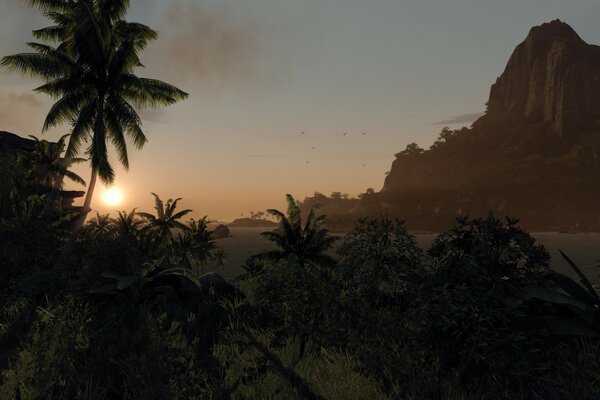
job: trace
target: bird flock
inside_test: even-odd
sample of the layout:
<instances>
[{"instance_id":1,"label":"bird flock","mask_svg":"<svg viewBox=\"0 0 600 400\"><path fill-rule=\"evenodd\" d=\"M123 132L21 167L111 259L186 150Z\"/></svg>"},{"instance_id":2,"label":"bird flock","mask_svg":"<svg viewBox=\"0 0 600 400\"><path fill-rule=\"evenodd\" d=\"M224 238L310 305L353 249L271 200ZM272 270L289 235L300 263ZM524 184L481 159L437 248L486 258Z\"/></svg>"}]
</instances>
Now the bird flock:
<instances>
[{"instance_id":1,"label":"bird flock","mask_svg":"<svg viewBox=\"0 0 600 400\"><path fill-rule=\"evenodd\" d=\"M346 137L351 134L349 133L351 132L345 131L341 133L343 137ZM360 136L366 136L367 134L367 132L366 131L362 131L360 134ZM312 150L316 150L317 149L317 145L313 145L311 146ZM303 130L301 132L300 130L300 135L305 135L307 131ZM310 164L310 160L306 160L305 162L307 166L308 165ZM362 163L362 167L366 167L367 165L367 163Z\"/></svg>"}]
</instances>

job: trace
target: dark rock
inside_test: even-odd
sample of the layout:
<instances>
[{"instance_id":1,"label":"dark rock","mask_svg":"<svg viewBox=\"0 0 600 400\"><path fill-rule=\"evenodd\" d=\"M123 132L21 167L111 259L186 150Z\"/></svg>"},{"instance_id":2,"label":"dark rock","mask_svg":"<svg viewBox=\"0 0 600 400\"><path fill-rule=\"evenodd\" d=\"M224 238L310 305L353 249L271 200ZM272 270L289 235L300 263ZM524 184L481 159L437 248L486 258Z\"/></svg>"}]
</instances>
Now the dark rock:
<instances>
[{"instance_id":1,"label":"dark rock","mask_svg":"<svg viewBox=\"0 0 600 400\"><path fill-rule=\"evenodd\" d=\"M226 225L220 224L212 231L212 238L215 239L221 239L230 237L230 231L228 227Z\"/></svg>"},{"instance_id":2,"label":"dark rock","mask_svg":"<svg viewBox=\"0 0 600 400\"><path fill-rule=\"evenodd\" d=\"M516 47L503 73L492 86L486 113L469 128L454 130L444 129L435 143L426 151L405 151L398 153L381 192L361 198L360 213L364 216L376 217L382 214L405 219L409 228L441 231L448 229L457 215L485 216L491 210L502 219L506 215L519 218L526 229L536 231L558 231L576 226L578 231L600 231L600 187L597 183L600 179L600 47L588 44L567 24L557 20L531 29L525 40Z\"/></svg>"},{"instance_id":3,"label":"dark rock","mask_svg":"<svg viewBox=\"0 0 600 400\"><path fill-rule=\"evenodd\" d=\"M532 28L524 42L518 45L508 62L505 71L491 88L488 104L488 115L500 115L507 119L518 122L525 121L532 123L547 123L557 135L572 134L597 127L600 119L600 47L588 44L567 24L558 20ZM479 123L485 123L485 117Z\"/></svg>"}]
</instances>

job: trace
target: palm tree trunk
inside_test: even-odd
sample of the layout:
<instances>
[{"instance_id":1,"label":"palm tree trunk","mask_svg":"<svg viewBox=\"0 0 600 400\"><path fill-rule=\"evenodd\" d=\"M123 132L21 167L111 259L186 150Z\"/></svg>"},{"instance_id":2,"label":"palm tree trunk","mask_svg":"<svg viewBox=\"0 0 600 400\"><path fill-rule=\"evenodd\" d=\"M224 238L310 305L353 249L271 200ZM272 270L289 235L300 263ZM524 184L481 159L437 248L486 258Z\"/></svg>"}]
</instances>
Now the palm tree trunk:
<instances>
[{"instance_id":1,"label":"palm tree trunk","mask_svg":"<svg viewBox=\"0 0 600 400\"><path fill-rule=\"evenodd\" d=\"M93 196L94 191L97 178L97 170L92 167L92 171L83 207L82 208L81 213L73 229L72 234L77 234L82 228L84 223L87 216L91 210L91 203Z\"/></svg>"},{"instance_id":2,"label":"palm tree trunk","mask_svg":"<svg viewBox=\"0 0 600 400\"><path fill-rule=\"evenodd\" d=\"M47 200L41 215L42 219L48 216L52 210L59 196L62 186L64 179L65 173L59 173L57 177L52 190Z\"/></svg>"},{"instance_id":3,"label":"palm tree trunk","mask_svg":"<svg viewBox=\"0 0 600 400\"><path fill-rule=\"evenodd\" d=\"M79 232L82 228L87 216L91 210L91 202L97 178L97 170L92 167L92 171L84 203L79 216L74 225L68 240L66 244L63 248L55 264L55 269L60 269L64 267L67 260L71 255L75 249L76 240Z\"/></svg>"}]
</instances>

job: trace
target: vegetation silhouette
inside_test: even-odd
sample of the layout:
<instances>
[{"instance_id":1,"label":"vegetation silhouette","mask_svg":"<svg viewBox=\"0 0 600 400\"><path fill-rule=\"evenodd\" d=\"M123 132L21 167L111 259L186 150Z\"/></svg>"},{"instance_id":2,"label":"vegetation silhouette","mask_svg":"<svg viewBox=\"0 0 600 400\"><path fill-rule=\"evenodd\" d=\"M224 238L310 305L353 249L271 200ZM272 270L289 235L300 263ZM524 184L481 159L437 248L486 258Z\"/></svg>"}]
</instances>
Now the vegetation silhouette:
<instances>
[{"instance_id":1,"label":"vegetation silhouette","mask_svg":"<svg viewBox=\"0 0 600 400\"><path fill-rule=\"evenodd\" d=\"M423 252L403 222L383 217L353 221L354 227L337 242L326 227L326 215L317 215L315 203L326 196L316 193L306 213L291 195L286 196L288 211L268 210L278 221L279 229L261 235L278 247L277 251L251 255L244 264L248 273L229 283L214 271L200 275L212 260L219 269L227 256L210 231L208 217L185 221L191 210L177 210L180 198L164 202L153 192L156 213L119 211L115 219L96 213L72 242L73 213L57 207L48 218L41 218L47 200L34 189L57 184L73 157L62 157L62 139L56 146L39 141L21 156L0 154L1 207L0 226L0 399L195 399L427 399L496 400L515 399L597 399L600 392L600 298L588 278L568 255L561 254L576 274L575 280L551 269L549 253L514 219L499 220L491 213L481 218L460 217ZM56 57L81 57L83 67L95 58L79 45L89 39L94 52L95 34L80 30L101 13L116 19L94 26L112 36L113 29L132 29L133 41L144 28L118 23L130 3L117 0L91 1L29 0L56 20L58 25L35 33L40 37L61 39L60 50L47 50L10 61L30 66L38 74L63 65ZM335 207L355 206L357 200L335 191L329 199ZM67 242L73 245L69 263L54 268ZM111 167L91 161L104 178ZM127 41L120 31L112 37L123 46ZM95 118L94 125L103 125L109 118ZM413 145L405 155L422 153ZM371 188L363 198L377 196ZM89 15L77 14L90 5Z\"/></svg>"},{"instance_id":2,"label":"vegetation silhouette","mask_svg":"<svg viewBox=\"0 0 600 400\"><path fill-rule=\"evenodd\" d=\"M268 209L267 212L278 219L279 227L277 231L270 231L261 233L262 237L276 245L280 249L264 253L264 257L272 259L287 259L291 256L295 256L302 267L316 265L331 265L335 263L331 257L325 254L333 245L337 238L330 236L327 229L323 226L325 221L325 216L316 216L314 209L310 210L303 227L301 211L292 195L287 194L286 198L288 206L287 215L277 209Z\"/></svg>"},{"instance_id":3,"label":"vegetation silhouette","mask_svg":"<svg viewBox=\"0 0 600 400\"><path fill-rule=\"evenodd\" d=\"M232 286L213 273L200 276L197 266L214 259L216 269L225 257L212 237L206 218L184 222L176 208L179 200L163 202L156 196L157 215L153 218L140 218L136 210L119 212L114 220L99 214L81 231L71 269L52 270L53 261L69 233L59 225L44 225L36 214L6 218L0 223L0 305L0 344L4 350L0 358L0 397L11 398L35 393L44 398L80 397L85 392L101 398L171 398L211 396L215 398L264 398L275 395L281 398L374 399L400 398L527 399L534 394L547 399L592 398L598 391L596 376L600 366L600 322L597 294L574 263L580 282L549 269L549 255L515 220L499 221L492 215L481 219L462 218L424 253L401 222L383 219L359 221L354 230L344 236L333 257L326 254L334 240L323 226L324 218L309 214L304 222L294 197L288 196L288 212L275 212L281 229L264 239L275 238L280 247L275 258L253 255L247 262L249 273Z\"/></svg>"},{"instance_id":4,"label":"vegetation silhouette","mask_svg":"<svg viewBox=\"0 0 600 400\"><path fill-rule=\"evenodd\" d=\"M56 48L44 43L28 43L34 52L3 57L0 64L8 70L44 79L46 83L35 90L59 100L51 107L44 123L44 130L65 123L73 124L65 157L66 162L80 154L82 143L89 143L86 153L91 164L92 171L81 215L73 227L73 237L66 247L62 258L66 257L74 245L75 236L83 225L90 208L97 177L107 184L114 181L114 171L108 160L107 145L108 140L115 146L120 164L127 169L129 165L126 136L130 138L139 150L147 140L141 128L142 122L134 107L169 105L186 98L187 94L173 86L158 80L137 77L134 73L135 68L143 67L139 59L139 54L153 40L157 39L157 32L140 23L130 23L123 19L131 3L127 0L106 1L86 0L71 3L51 0L35 0L30 3L39 9L56 24L33 32L35 39L57 44Z\"/></svg>"},{"instance_id":5,"label":"vegetation silhouette","mask_svg":"<svg viewBox=\"0 0 600 400\"><path fill-rule=\"evenodd\" d=\"M61 154L64 152L65 141L68 135L63 136L55 143L40 139L32 135L29 136L35 141L33 152L23 152L19 154L21 166L25 169L26 179L33 181L44 187L50 188L54 188L59 179L60 174L79 184L85 185L85 181L77 174L67 169L71 165L65 165L65 161ZM79 158L74 158L69 160L71 164L85 162L85 159Z\"/></svg>"},{"instance_id":6,"label":"vegetation silhouette","mask_svg":"<svg viewBox=\"0 0 600 400\"><path fill-rule=\"evenodd\" d=\"M176 229L186 230L189 228L178 220L193 211L188 209L177 212L175 212L178 202L181 198L167 200L166 205L155 193L151 193L155 199L155 205L156 215L144 212L139 212L136 214L143 218L147 221L146 229L150 230L157 235L158 240L163 244L168 243L174 236L173 230Z\"/></svg>"},{"instance_id":7,"label":"vegetation silhouette","mask_svg":"<svg viewBox=\"0 0 600 400\"><path fill-rule=\"evenodd\" d=\"M143 222L137 217L136 207L129 212L123 211L118 211L117 218L112 221L113 226L118 235L125 239L129 239L133 238L140 229Z\"/></svg>"}]
</instances>

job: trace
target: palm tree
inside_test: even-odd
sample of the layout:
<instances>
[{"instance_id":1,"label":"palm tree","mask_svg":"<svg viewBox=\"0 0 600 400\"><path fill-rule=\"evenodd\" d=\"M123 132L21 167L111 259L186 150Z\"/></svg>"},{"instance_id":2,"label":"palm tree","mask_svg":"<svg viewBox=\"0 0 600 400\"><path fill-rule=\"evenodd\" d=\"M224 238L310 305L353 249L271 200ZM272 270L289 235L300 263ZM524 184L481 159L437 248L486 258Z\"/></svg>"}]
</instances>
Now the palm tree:
<instances>
[{"instance_id":1,"label":"palm tree","mask_svg":"<svg viewBox=\"0 0 600 400\"><path fill-rule=\"evenodd\" d=\"M220 269L224 267L225 263L225 259L227 258L224 248L220 247L221 248L216 249L214 256L215 260L215 265L216 269Z\"/></svg>"},{"instance_id":2,"label":"palm tree","mask_svg":"<svg viewBox=\"0 0 600 400\"><path fill-rule=\"evenodd\" d=\"M151 193L155 198L155 208L157 215L149 214L151 213L140 212L136 214L147 220L147 228L151 233L155 234L160 244L164 245L168 244L170 240L174 238L173 231L175 229L180 229L184 231L188 231L188 226L178 220L192 211L193 210L187 209L174 213L178 202L181 198L167 200L166 204L161 200L157 194Z\"/></svg>"},{"instance_id":3,"label":"palm tree","mask_svg":"<svg viewBox=\"0 0 600 400\"><path fill-rule=\"evenodd\" d=\"M91 219L87 224L87 229L95 236L100 236L111 232L113 225L109 215L107 214L102 215L96 212L96 217Z\"/></svg>"},{"instance_id":4,"label":"palm tree","mask_svg":"<svg viewBox=\"0 0 600 400\"><path fill-rule=\"evenodd\" d=\"M274 243L278 248L278 250L263 253L265 257L276 259L286 259L293 255L297 257L299 263L303 268L308 263L315 265L332 265L335 261L324 253L331 248L337 239L329 235L329 231L323 227L325 220L325 215L316 216L315 211L315 207L311 207L309 214L303 228L302 224L301 211L294 198L288 193L286 197L288 205L287 215L282 212L275 209L268 209L267 212L275 217L279 220L279 227L276 231L260 233L262 237Z\"/></svg>"},{"instance_id":5,"label":"palm tree","mask_svg":"<svg viewBox=\"0 0 600 400\"><path fill-rule=\"evenodd\" d=\"M33 182L37 185L46 188L54 187L60 176L65 176L77 183L85 185L85 181L80 176L69 170L62 157L65 145L65 140L69 135L62 136L57 143L54 143L29 135L35 141L33 151L20 153L19 156L19 162L26 172L26 179ZM83 162L84 160L80 158L70 159L70 164Z\"/></svg>"},{"instance_id":6,"label":"palm tree","mask_svg":"<svg viewBox=\"0 0 600 400\"><path fill-rule=\"evenodd\" d=\"M215 243L212 237L212 232L208 230L208 218L205 216L199 220L192 219L188 224L186 229L171 240L171 245L172 251L182 263L182 264L198 273L202 272L207 264L209 259L213 258L212 252L215 248Z\"/></svg>"},{"instance_id":7,"label":"palm tree","mask_svg":"<svg viewBox=\"0 0 600 400\"><path fill-rule=\"evenodd\" d=\"M129 212L123 211L118 211L118 217L112 221L112 224L114 229L118 235L126 239L134 237L136 233L140 230L140 227L143 223L140 219L136 218L136 207Z\"/></svg>"},{"instance_id":8,"label":"palm tree","mask_svg":"<svg viewBox=\"0 0 600 400\"><path fill-rule=\"evenodd\" d=\"M194 257L199 263L201 268L204 268L207 264L209 259L212 258L212 252L215 248L215 242L212 237L212 232L208 230L208 222L207 215L198 220L194 220L192 219L188 225L188 231L193 240L194 246Z\"/></svg>"},{"instance_id":9,"label":"palm tree","mask_svg":"<svg viewBox=\"0 0 600 400\"><path fill-rule=\"evenodd\" d=\"M127 169L129 165L126 136L132 140L136 148L141 149L147 140L141 128L142 122L134 107L153 107L172 104L187 97L186 93L162 81L137 77L134 73L135 68L142 67L138 55L157 35L156 31L142 24L122 20L130 6L130 0L29 0L30 4L40 9L56 24L33 32L35 39L59 44L55 47L42 43L28 43L34 53L24 53L2 58L0 64L10 71L16 71L46 80L45 84L37 88L37 92L47 94L57 100L48 113L44 125L44 131L63 123L72 124L71 136L65 157L68 161L78 155L83 142L88 144L86 152L92 167L92 173L80 217L74 227L71 243L82 226L89 211L97 177L109 185L114 179L114 171L108 160L107 140L114 144L120 163Z\"/></svg>"}]
</instances>

